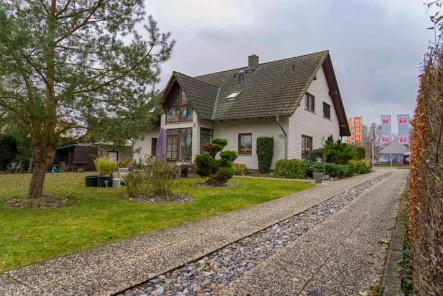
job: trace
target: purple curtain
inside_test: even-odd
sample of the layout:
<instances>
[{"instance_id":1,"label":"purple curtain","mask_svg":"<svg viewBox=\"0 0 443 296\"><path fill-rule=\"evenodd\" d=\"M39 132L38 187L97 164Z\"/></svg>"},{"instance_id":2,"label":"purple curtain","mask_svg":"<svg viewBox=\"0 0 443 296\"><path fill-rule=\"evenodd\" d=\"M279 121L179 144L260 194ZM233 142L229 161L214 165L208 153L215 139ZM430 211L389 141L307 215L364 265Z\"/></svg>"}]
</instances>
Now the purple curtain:
<instances>
[{"instance_id":1,"label":"purple curtain","mask_svg":"<svg viewBox=\"0 0 443 296\"><path fill-rule=\"evenodd\" d=\"M167 153L166 147L167 143L166 142L167 140L166 129L162 127L157 138L157 142L155 151L155 155L157 159L166 159L166 151Z\"/></svg>"}]
</instances>

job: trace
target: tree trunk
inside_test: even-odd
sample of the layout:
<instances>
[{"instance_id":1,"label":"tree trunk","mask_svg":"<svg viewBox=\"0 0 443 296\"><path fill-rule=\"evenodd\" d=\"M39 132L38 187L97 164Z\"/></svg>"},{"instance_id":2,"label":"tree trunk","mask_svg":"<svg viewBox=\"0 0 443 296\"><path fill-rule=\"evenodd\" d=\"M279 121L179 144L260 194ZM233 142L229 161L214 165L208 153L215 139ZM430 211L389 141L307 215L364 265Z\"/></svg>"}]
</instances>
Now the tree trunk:
<instances>
[{"instance_id":1,"label":"tree trunk","mask_svg":"<svg viewBox=\"0 0 443 296\"><path fill-rule=\"evenodd\" d=\"M35 157L35 164L28 193L28 198L32 199L41 197L43 192L43 188L46 172L48 168L52 163L54 159L55 153L55 148L48 148L46 154L40 157Z\"/></svg>"}]
</instances>

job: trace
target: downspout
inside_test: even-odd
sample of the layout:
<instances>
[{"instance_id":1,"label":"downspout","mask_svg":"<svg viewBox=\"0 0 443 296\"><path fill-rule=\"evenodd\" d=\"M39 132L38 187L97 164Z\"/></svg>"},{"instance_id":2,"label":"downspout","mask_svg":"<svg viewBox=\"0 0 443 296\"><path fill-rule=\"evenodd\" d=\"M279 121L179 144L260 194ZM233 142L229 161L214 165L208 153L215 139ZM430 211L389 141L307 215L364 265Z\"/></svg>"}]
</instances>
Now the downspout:
<instances>
[{"instance_id":1,"label":"downspout","mask_svg":"<svg viewBox=\"0 0 443 296\"><path fill-rule=\"evenodd\" d=\"M285 137L285 157L283 158L288 159L288 136L286 132L282 126L279 120L279 115L276 115L276 121L278 125L283 133Z\"/></svg>"}]
</instances>

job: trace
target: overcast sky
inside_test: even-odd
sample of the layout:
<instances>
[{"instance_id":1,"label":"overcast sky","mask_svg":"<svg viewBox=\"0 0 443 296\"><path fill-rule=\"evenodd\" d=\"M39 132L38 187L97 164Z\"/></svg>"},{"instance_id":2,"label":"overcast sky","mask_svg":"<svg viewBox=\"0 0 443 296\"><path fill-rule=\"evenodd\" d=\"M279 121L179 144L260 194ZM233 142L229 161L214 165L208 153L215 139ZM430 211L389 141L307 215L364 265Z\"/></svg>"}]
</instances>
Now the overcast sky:
<instances>
[{"instance_id":1,"label":"overcast sky","mask_svg":"<svg viewBox=\"0 0 443 296\"><path fill-rule=\"evenodd\" d=\"M145 0L148 13L153 15L162 31L170 31L177 44L172 54L172 58L163 66L162 81L158 88L164 87L173 71L179 71L191 76L240 67L247 65L247 56L253 53L260 57L260 63L327 49L329 49L348 118L355 116L363 116L363 124L380 123L380 114L390 114L394 116L403 113L413 114L418 86L419 67L433 34L425 29L430 26L429 17L421 0L315 0L294 1L286 0L259 1L255 0ZM393 133L398 128L393 125Z\"/></svg>"}]
</instances>

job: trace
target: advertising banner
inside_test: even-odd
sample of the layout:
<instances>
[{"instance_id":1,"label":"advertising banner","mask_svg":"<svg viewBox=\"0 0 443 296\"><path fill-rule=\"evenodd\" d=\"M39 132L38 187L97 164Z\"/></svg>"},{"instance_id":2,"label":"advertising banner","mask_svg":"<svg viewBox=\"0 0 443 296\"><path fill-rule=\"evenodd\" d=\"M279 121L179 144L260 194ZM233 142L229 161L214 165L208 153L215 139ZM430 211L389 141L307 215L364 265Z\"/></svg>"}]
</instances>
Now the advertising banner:
<instances>
[{"instance_id":1,"label":"advertising banner","mask_svg":"<svg viewBox=\"0 0 443 296\"><path fill-rule=\"evenodd\" d=\"M382 115L381 118L381 143L383 144L387 144L391 142L391 116L389 115Z\"/></svg>"},{"instance_id":2,"label":"advertising banner","mask_svg":"<svg viewBox=\"0 0 443 296\"><path fill-rule=\"evenodd\" d=\"M398 135L399 143L404 144L409 144L409 115L407 114L400 114L402 115L397 115L398 127Z\"/></svg>"},{"instance_id":3,"label":"advertising banner","mask_svg":"<svg viewBox=\"0 0 443 296\"><path fill-rule=\"evenodd\" d=\"M362 117L355 117L353 118L354 128L354 143L361 143L362 141Z\"/></svg>"}]
</instances>

